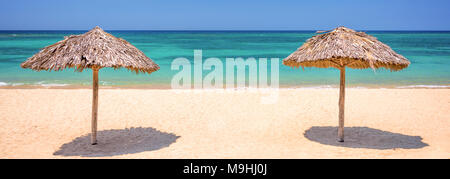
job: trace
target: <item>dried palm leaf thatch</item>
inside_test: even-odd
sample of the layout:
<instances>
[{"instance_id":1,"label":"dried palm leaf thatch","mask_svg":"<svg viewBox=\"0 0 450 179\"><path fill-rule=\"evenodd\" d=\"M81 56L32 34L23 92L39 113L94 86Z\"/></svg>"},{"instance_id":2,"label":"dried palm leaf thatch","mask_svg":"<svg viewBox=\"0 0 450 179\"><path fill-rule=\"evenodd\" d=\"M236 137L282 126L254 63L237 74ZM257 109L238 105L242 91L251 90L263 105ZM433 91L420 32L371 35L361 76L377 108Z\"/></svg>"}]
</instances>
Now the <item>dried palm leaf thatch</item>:
<instances>
[{"instance_id":1,"label":"dried palm leaf thatch","mask_svg":"<svg viewBox=\"0 0 450 179\"><path fill-rule=\"evenodd\" d=\"M86 68L95 68L99 69L105 67L111 67L115 69L123 67L128 69L137 73L142 72L149 74L159 69L159 66L155 63L142 52L125 40L114 36L105 32L99 27L96 27L85 34L77 35L72 35L52 45L46 47L26 61L21 64L21 67L26 68L30 68L37 71L44 70L50 70L58 71L67 68L74 68L78 71L82 71Z\"/></svg>"},{"instance_id":2,"label":"dried palm leaf thatch","mask_svg":"<svg viewBox=\"0 0 450 179\"><path fill-rule=\"evenodd\" d=\"M106 67L119 68L124 67L137 73L141 72L149 74L159 69L159 66L156 64L142 52L125 40L115 37L110 34L105 32L100 27L96 27L83 35L72 35L52 45L46 47L20 65L24 68L30 68L37 71L44 70L53 71L58 71L67 68L74 68L78 71L82 71L86 68L91 68L93 72L93 93L91 131L92 129L91 140L92 145L98 144L96 138L97 130L98 102L98 93L99 87L98 83L99 69Z\"/></svg>"},{"instance_id":3,"label":"dried palm leaf thatch","mask_svg":"<svg viewBox=\"0 0 450 179\"><path fill-rule=\"evenodd\" d=\"M408 67L410 63L406 58L398 54L385 44L379 41L374 37L363 32L359 32L343 27L339 27L327 33L317 35L309 39L296 51L283 60L283 64L292 67L313 67L324 68L333 67L339 69L345 67L360 69L369 68L376 69L381 67L395 71Z\"/></svg>"},{"instance_id":4,"label":"dried palm leaf thatch","mask_svg":"<svg viewBox=\"0 0 450 179\"><path fill-rule=\"evenodd\" d=\"M319 31L316 33L324 33L315 36L309 39L296 51L283 60L283 64L292 67L310 67L327 68L332 67L340 69L339 115L338 142L344 142L345 87L345 67L360 69L369 68L375 69L383 67L392 71L400 70L409 66L410 62L404 57L396 53L388 46L379 41L375 37L370 36L363 32L359 32L343 27L339 27L329 32L323 31Z\"/></svg>"}]
</instances>

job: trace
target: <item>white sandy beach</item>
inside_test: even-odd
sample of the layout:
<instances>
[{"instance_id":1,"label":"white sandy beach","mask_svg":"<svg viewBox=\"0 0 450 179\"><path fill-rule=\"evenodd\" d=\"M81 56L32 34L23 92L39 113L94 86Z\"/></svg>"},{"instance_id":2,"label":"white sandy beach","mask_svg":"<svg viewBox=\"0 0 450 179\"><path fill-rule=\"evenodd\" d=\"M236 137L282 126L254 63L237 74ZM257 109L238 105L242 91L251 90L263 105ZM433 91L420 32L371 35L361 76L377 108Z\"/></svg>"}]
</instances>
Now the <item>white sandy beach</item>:
<instances>
[{"instance_id":1,"label":"white sandy beach","mask_svg":"<svg viewBox=\"0 0 450 179\"><path fill-rule=\"evenodd\" d=\"M450 158L450 89L347 89L346 98L346 142L342 144L336 142L336 127L338 123L338 89L280 89L278 101L271 104L261 104L262 93L247 91L224 92L220 90L186 90L182 91L141 89L100 89L99 94L98 145L90 146L88 136L90 132L92 93L91 89L0 89L0 158L76 158L93 157L116 158Z\"/></svg>"}]
</instances>

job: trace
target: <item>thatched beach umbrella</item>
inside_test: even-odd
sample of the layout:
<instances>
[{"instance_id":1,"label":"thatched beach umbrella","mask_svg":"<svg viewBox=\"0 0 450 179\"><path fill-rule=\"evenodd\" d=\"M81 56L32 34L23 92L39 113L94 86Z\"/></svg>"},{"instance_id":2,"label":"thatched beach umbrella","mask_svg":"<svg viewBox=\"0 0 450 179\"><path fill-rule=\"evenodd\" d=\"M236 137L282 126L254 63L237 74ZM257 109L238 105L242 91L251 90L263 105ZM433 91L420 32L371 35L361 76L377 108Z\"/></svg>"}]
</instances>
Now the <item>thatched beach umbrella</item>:
<instances>
[{"instance_id":1,"label":"thatched beach umbrella","mask_svg":"<svg viewBox=\"0 0 450 179\"><path fill-rule=\"evenodd\" d=\"M344 110L345 88L345 67L360 69L370 68L375 69L383 67L392 71L397 71L407 67L411 63L404 57L396 53L388 46L379 41L375 37L370 36L363 32L359 32L343 27L339 27L326 33L317 35L309 39L296 51L283 60L283 64L292 67L311 67L326 68L333 67L340 70L340 85L339 108L339 124L338 135L340 143L344 141Z\"/></svg>"},{"instance_id":2,"label":"thatched beach umbrella","mask_svg":"<svg viewBox=\"0 0 450 179\"><path fill-rule=\"evenodd\" d=\"M96 145L97 122L98 100L98 73L101 68L107 67L111 67L115 69L123 67L128 69L137 73L141 72L149 74L159 69L159 66L156 64L141 51L123 39L115 37L110 34L105 32L100 27L96 27L83 35L72 35L52 45L46 47L36 54L21 64L21 68L30 68L37 71L44 70L53 71L58 71L67 68L75 68L75 70L80 72L87 68L91 68L93 72L93 93L92 116L92 126L91 143Z\"/></svg>"}]
</instances>

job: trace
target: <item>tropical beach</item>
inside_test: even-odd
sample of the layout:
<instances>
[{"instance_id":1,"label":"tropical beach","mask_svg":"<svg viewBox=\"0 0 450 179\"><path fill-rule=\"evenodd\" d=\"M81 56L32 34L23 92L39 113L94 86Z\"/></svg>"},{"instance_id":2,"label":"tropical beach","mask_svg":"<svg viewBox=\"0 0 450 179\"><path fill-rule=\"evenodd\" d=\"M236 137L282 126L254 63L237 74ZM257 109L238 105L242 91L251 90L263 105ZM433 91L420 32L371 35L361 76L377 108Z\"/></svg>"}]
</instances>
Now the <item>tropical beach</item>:
<instances>
[{"instance_id":1,"label":"tropical beach","mask_svg":"<svg viewBox=\"0 0 450 179\"><path fill-rule=\"evenodd\" d=\"M90 122L92 71L74 72L67 70L60 72L33 72L19 68L18 61L9 61L13 55L26 56L20 49L0 48L8 54L2 64L1 103L0 158L196 158L450 158L449 130L449 78L446 50L441 48L442 42L438 40L428 42L421 51L401 50L410 43L397 45L393 37L392 48L403 52L413 63L410 68L395 73L382 69L347 69L348 88L346 107L345 143L336 142L338 106L338 70L307 68L303 70L287 68L279 62L279 89L273 87L257 89L247 88L205 89L172 89L170 79L179 71L171 69L170 57L161 57L156 53L155 61L163 69L148 75L143 74L133 75L125 69L114 70L105 68L100 70L100 87L98 107L98 128L95 132L100 144L91 145ZM260 36L255 41L288 35L313 36L318 34L310 32L168 32L135 32L141 37L168 36L184 36L201 40L205 36ZM203 59L217 55L225 64L227 55L220 56L227 53L249 58L267 55L265 51L256 50L249 54L237 49L231 50L200 50ZM375 36L384 37L399 33L409 35L415 40L428 36L450 37L447 32L386 32L380 33L372 32ZM29 32L11 37L12 32L2 32L8 46L21 39L28 39L31 34L36 34L38 39L47 38L43 32ZM189 54L188 49L195 49L201 45L182 50L167 52L168 56L178 54L192 62L196 55ZM161 49L146 50L145 45L125 36L150 55ZM266 58L275 58L289 55L283 51ZM268 103L261 100L273 94L277 96ZM433 53L429 46L440 49L441 53ZM65 34L50 32L51 36L59 37ZM203 69L203 79L211 71ZM269 44L258 42L255 46L264 46ZM133 32L112 32L120 35ZM273 73L268 73L268 78L272 78Z\"/></svg>"},{"instance_id":2,"label":"tropical beach","mask_svg":"<svg viewBox=\"0 0 450 179\"><path fill-rule=\"evenodd\" d=\"M12 16L0 21L0 159L108 159L112 158L131 159L384 159L450 159L450 24L441 19L450 15L446 8L450 3L438 0L434 3L398 1L389 2L389 8L380 1L359 3L350 1L320 3L291 1L251 3L231 0L227 2L178 2L136 1L131 4L93 2L89 7L83 6L87 1L78 2L0 3L0 17ZM30 7L41 9L40 14L30 14ZM232 13L218 13L227 8L233 9ZM261 160L261 165L272 165L268 160ZM61 6L68 7L59 14Z\"/></svg>"}]
</instances>

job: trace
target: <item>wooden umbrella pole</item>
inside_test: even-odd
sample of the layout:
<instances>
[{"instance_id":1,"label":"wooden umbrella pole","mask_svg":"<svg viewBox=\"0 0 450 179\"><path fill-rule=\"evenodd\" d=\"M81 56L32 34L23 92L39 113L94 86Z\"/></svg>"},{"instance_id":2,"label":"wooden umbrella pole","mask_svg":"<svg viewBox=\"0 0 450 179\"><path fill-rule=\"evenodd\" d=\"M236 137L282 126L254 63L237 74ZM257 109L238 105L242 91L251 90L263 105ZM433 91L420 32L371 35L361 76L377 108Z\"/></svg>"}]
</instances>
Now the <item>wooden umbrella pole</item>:
<instances>
[{"instance_id":1,"label":"wooden umbrella pole","mask_svg":"<svg viewBox=\"0 0 450 179\"><path fill-rule=\"evenodd\" d=\"M345 101L345 66L340 69L340 86L339 105L339 122L338 137L339 137L338 141L340 142L344 142L344 119Z\"/></svg>"},{"instance_id":2,"label":"wooden umbrella pole","mask_svg":"<svg viewBox=\"0 0 450 179\"><path fill-rule=\"evenodd\" d=\"M91 128L92 132L91 137L91 143L92 145L96 145L97 143L96 134L97 136L97 122L98 104L98 73L99 69L97 68L92 68L93 72L93 93L92 112L92 119Z\"/></svg>"}]
</instances>

